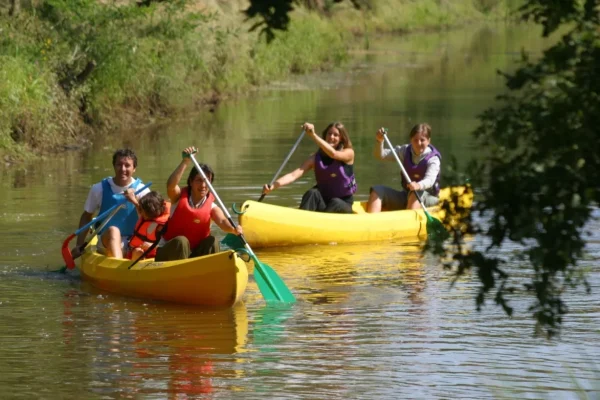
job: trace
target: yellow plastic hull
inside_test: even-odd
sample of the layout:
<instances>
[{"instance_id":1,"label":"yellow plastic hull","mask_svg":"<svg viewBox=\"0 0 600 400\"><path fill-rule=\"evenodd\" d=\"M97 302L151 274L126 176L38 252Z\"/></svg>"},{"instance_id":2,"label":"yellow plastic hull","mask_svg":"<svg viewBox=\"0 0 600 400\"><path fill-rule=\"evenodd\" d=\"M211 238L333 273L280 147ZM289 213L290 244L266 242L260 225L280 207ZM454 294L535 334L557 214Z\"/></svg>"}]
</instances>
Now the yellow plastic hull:
<instances>
[{"instance_id":1,"label":"yellow plastic hull","mask_svg":"<svg viewBox=\"0 0 600 400\"><path fill-rule=\"evenodd\" d=\"M427 233L426 227L427 221L423 209L415 210L387 211L371 214L365 212L366 203L355 202L353 208L354 214L337 214L313 212L267 204L249 200L243 203L239 220L244 230L244 236L252 247L268 247L319 244L333 244L366 242L401 239L425 237ZM461 205L468 208L472 203L472 192L461 187L443 189L440 193L440 199L448 198L452 192L460 195ZM442 211L436 206L427 210L434 217L443 219Z\"/></svg>"},{"instance_id":2,"label":"yellow plastic hull","mask_svg":"<svg viewBox=\"0 0 600 400\"><path fill-rule=\"evenodd\" d=\"M156 262L152 259L140 261L132 269L128 269L132 262L128 260L107 257L94 251L87 251L82 255L81 270L82 278L90 283L95 287L106 291L128 296L160 300L184 304L223 307L230 307L240 300L245 291L248 280L248 272L246 263L233 251L226 251L211 255L183 260L164 262Z\"/></svg>"}]
</instances>

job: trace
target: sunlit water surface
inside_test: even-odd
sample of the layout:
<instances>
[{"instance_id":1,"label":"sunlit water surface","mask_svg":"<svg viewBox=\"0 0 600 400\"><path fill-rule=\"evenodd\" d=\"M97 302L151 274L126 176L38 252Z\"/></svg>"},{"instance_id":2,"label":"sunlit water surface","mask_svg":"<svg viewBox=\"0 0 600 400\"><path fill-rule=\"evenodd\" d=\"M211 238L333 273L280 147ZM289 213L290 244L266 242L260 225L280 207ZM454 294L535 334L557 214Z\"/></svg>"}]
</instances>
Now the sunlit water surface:
<instances>
[{"instance_id":1,"label":"sunlit water surface","mask_svg":"<svg viewBox=\"0 0 600 400\"><path fill-rule=\"evenodd\" d=\"M226 204L259 197L261 185L270 181L307 119L321 128L334 119L347 125L355 148L359 198L365 200L371 183L398 184L399 174L394 164L376 162L371 155L376 128L388 126L393 143L404 142L413 123L428 121L433 127L433 142L448 160L454 156L462 166L478 153L469 134L477 125L476 115L492 104L503 83L495 69L511 70L523 47L535 57L546 44L538 40L539 32L525 27L491 27L445 33L372 41L369 51L356 51L353 69L278 82L244 99L225 103L214 113L201 113L184 120L101 138L88 150L47 158L23 167L1 169L0 253L0 393L2 398L175 398L301 398L305 399L346 398L526 398L571 399L600 397L599 336L600 317L598 265L600 236L593 233L583 265L588 269L592 295L579 288L565 294L570 309L559 340L549 342L533 336L533 322L528 311L531 299L518 294L511 299L516 314L510 319L489 300L482 312L475 311L476 277L468 276L451 287L452 278L432 257L422 257L418 242L338 246L313 246L257 251L261 260L274 267L296 296L298 303L287 307L267 307L252 279L242 303L229 310L213 310L134 299L100 292L81 281L77 273L63 274L48 272L61 266L60 245L77 224L90 185L111 174L110 156L116 147L132 146L139 155L138 175L164 193L166 179L179 161L181 149L191 144L200 147L199 158L216 169L216 188ZM272 193L265 201L294 207L314 178L308 175L295 184ZM300 164L316 146L306 139L291 159L287 171ZM512 264L515 281L524 275ZM599 223L591 222L590 230L598 233ZM514 248L503 249L508 257Z\"/></svg>"}]
</instances>

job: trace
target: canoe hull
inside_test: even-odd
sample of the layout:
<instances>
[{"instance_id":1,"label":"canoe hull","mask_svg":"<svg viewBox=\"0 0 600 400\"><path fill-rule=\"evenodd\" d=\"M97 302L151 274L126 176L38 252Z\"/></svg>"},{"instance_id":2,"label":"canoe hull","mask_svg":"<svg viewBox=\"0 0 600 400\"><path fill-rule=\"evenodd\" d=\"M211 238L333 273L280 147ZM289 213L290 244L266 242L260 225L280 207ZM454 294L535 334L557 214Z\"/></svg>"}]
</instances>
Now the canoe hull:
<instances>
[{"instance_id":1,"label":"canoe hull","mask_svg":"<svg viewBox=\"0 0 600 400\"><path fill-rule=\"evenodd\" d=\"M355 243L426 237L427 233L426 225L427 221L423 210L411 210L393 211L370 214L365 212L366 203L355 202L353 206L354 214L337 214L312 212L293 208L271 205L250 200L245 202L241 209L243 213L239 216L239 220L244 230L244 236L251 245L256 248L299 245ZM447 188L441 194L441 198L448 197L452 191L460 193L463 204L470 208L472 201L472 191L465 192L464 188ZM443 218L442 213L437 206L428 210L435 218Z\"/></svg>"},{"instance_id":2,"label":"canoe hull","mask_svg":"<svg viewBox=\"0 0 600 400\"><path fill-rule=\"evenodd\" d=\"M248 271L246 263L232 250L206 256L178 261L156 262L152 259L142 261L136 264L132 269L128 269L132 262L128 260L107 257L94 251L87 251L82 255L81 270L82 278L98 289L127 296L160 300L184 304L224 307L232 306L240 300L245 291L248 280Z\"/></svg>"}]
</instances>

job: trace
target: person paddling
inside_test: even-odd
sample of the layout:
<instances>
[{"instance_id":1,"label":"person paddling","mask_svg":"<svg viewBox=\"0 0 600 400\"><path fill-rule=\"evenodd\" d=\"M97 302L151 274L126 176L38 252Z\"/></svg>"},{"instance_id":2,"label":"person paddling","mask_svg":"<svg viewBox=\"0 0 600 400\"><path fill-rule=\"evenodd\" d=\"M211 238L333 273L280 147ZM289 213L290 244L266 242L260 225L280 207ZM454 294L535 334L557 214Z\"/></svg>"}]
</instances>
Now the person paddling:
<instances>
[{"instance_id":1,"label":"person paddling","mask_svg":"<svg viewBox=\"0 0 600 400\"><path fill-rule=\"evenodd\" d=\"M354 151L346 129L342 123L334 122L328 125L322 133L321 138L316 132L313 124L306 122L303 126L303 130L320 146L316 153L312 154L300 167L276 180L273 185L265 184L262 193L267 194L273 190L289 184L300 178L307 171L311 169L315 170L316 185L303 195L299 208L303 210L336 213L352 213L353 196L357 189L354 171Z\"/></svg>"},{"instance_id":2,"label":"person paddling","mask_svg":"<svg viewBox=\"0 0 600 400\"><path fill-rule=\"evenodd\" d=\"M211 234L211 220L215 222L223 231L239 235L243 233L241 225L236 227L232 226L221 209L217 205L213 194L209 191L208 186L195 166L191 171L187 179L187 187L181 188L179 184L185 170L192 162L189 156L197 151L194 147L187 147L182 152L182 160L170 176L167 183L167 193L172 203L171 214L166 231L160 240L155 258L156 261L170 261L200 256L220 252L219 242ZM207 164L199 164L207 178L213 183L215 175L213 171Z\"/></svg>"},{"instance_id":3,"label":"person paddling","mask_svg":"<svg viewBox=\"0 0 600 400\"><path fill-rule=\"evenodd\" d=\"M425 123L414 125L410 132L410 143L395 147L394 151L396 152L412 182L408 183L402 176L402 186L403 190L399 191L385 185L377 185L370 188L370 195L367 205L367 212L372 213L377 213L383 210L419 209L421 206L414 192L418 191L426 207L437 205L439 201L441 161L441 154L431 143L431 127ZM376 144L374 150L375 157L382 160L396 161L391 149L384 149L384 140L385 128L380 128L376 134Z\"/></svg>"},{"instance_id":4,"label":"person paddling","mask_svg":"<svg viewBox=\"0 0 600 400\"><path fill-rule=\"evenodd\" d=\"M101 214L123 200L123 194L126 189L135 189L144 187L142 181L133 177L137 167L137 157L134 151L130 149L119 149L113 154L112 161L115 176L105 178L100 182L93 185L89 192L79 223L80 228L91 222L95 213ZM133 232L137 219L137 215L135 207L131 202L125 202L122 207L98 233L100 239L97 246L98 250L110 257L123 258L124 250ZM71 251L73 258L77 258L81 253L88 233L86 229L78 235L76 245ZM138 194L139 199L151 191L147 188Z\"/></svg>"}]
</instances>

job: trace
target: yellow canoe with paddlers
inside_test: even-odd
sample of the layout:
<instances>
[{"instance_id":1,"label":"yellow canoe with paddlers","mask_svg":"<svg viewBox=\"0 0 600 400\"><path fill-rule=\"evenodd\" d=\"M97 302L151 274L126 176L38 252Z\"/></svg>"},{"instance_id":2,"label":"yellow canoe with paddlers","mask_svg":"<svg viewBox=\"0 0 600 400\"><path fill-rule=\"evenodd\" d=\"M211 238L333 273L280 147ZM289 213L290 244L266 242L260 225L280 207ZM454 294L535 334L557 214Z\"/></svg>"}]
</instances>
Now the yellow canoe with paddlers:
<instances>
[{"instance_id":1,"label":"yellow canoe with paddlers","mask_svg":"<svg viewBox=\"0 0 600 400\"><path fill-rule=\"evenodd\" d=\"M427 213L423 209L413 210L385 211L371 214L366 212L366 202L355 202L353 206L354 214L339 214L308 211L249 200L241 204L239 221L243 228L245 237L249 244L255 247L293 246L298 245L354 243L412 238L416 239L426 237L432 219L437 222L444 220L445 212L439 206L429 208ZM440 202L453 196L459 196L459 204L461 208L470 209L473 199L472 189L468 186L444 187L440 192Z\"/></svg>"},{"instance_id":2,"label":"yellow canoe with paddlers","mask_svg":"<svg viewBox=\"0 0 600 400\"><path fill-rule=\"evenodd\" d=\"M94 247L90 247L83 253L80 268L82 278L98 289L127 296L159 300L183 304L222 307L229 307L240 301L248 283L248 271L246 262L235 251L231 250L205 256L175 261L157 262L152 259L141 260L130 269L132 260L107 257L95 251Z\"/></svg>"}]
</instances>

